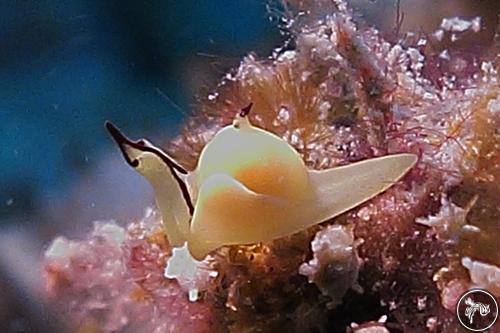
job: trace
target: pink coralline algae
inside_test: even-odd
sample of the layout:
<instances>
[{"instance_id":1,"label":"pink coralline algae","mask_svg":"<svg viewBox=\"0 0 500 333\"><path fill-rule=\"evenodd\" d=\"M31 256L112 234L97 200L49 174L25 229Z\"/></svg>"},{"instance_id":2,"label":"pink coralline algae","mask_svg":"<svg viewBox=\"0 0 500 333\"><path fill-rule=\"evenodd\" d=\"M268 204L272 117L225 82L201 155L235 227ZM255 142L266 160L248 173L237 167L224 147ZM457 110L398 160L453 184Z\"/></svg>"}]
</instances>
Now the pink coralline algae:
<instances>
[{"instance_id":1,"label":"pink coralline algae","mask_svg":"<svg viewBox=\"0 0 500 333\"><path fill-rule=\"evenodd\" d=\"M165 148L187 168L193 168L201 150L220 128L230 123L238 110L252 102L254 106L250 116L253 123L284 138L299 152L309 168L322 169L392 153L409 152L419 156L419 162L403 179L381 195L334 219L305 231L267 243L224 247L211 253L199 268L205 270L199 282L167 279L164 274L166 263L172 251L165 239L158 214L151 210L143 220L133 222L125 229L113 224L96 224L93 231L80 242L58 237L46 252L45 266L49 296L80 328L101 332L404 332L457 332L461 329L454 315L456 300L471 286L481 286L497 293L500 288L499 213L497 202L500 192L500 96L498 67L493 58L439 47L439 42L467 28L474 33L482 22L451 19L443 23L440 35L408 34L392 42L376 29L356 24L343 1L313 2L289 1L287 24L295 48L279 49L268 59L260 60L254 55L246 56L236 70L226 75L214 92L200 100L199 106L183 128L183 134L171 141ZM196 301L189 301L186 289L195 288L200 285Z\"/></svg>"},{"instance_id":2,"label":"pink coralline algae","mask_svg":"<svg viewBox=\"0 0 500 333\"><path fill-rule=\"evenodd\" d=\"M165 279L163 275L165 263L169 250L161 235L160 217L149 209L143 220L129 225L127 230L113 223L95 223L93 230L85 241L71 241L61 237L55 239L45 255L47 261L46 270L49 295L55 299L56 306L71 313L74 323L84 332L139 332L212 332L216 326L213 311L204 304L190 302L173 281Z\"/></svg>"}]
</instances>

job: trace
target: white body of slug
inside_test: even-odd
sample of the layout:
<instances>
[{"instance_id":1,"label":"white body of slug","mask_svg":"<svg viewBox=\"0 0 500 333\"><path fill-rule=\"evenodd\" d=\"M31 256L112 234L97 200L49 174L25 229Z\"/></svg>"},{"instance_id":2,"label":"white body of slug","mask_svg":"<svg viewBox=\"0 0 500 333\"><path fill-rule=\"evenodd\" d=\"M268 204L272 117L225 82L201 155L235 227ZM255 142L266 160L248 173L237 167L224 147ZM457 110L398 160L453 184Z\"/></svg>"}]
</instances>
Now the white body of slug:
<instances>
[{"instance_id":1,"label":"white body of slug","mask_svg":"<svg viewBox=\"0 0 500 333\"><path fill-rule=\"evenodd\" d=\"M416 163L417 157L411 154L399 154L380 157L326 170L308 170L300 156L286 141L271 133L251 125L247 116L237 116L232 124L221 129L202 151L196 169L190 172L183 170L166 153L144 141L133 142L124 137L114 126L107 124L108 128L118 143L127 161L150 182L155 191L158 206L162 213L164 226L171 245L178 246L186 242L190 253L197 259L202 259L211 251L224 245L248 244L268 241L294 233L330 219L366 201L384 191L403 176Z\"/></svg>"}]
</instances>

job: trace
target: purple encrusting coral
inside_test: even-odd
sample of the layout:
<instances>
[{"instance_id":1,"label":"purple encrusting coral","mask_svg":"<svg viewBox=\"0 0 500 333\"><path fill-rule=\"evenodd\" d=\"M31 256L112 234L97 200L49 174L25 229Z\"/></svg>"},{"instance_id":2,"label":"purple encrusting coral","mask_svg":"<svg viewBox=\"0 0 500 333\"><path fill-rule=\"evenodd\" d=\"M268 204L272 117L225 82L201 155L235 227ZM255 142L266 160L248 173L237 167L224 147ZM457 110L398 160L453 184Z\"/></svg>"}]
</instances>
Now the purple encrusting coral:
<instances>
[{"instance_id":1,"label":"purple encrusting coral","mask_svg":"<svg viewBox=\"0 0 500 333\"><path fill-rule=\"evenodd\" d=\"M219 129L231 122L237 110L252 102L251 122L284 138L301 154L309 168L324 169L376 156L411 151L419 156L419 162L405 178L374 199L320 226L265 244L223 247L206 258L200 269L216 273L200 280L198 301L189 302L184 282L164 278L165 263L172 253L160 226L160 217L151 210L143 220L131 223L126 230L113 224L97 224L87 239L77 242L58 237L46 253L45 264L50 295L74 320L78 326L89 331L158 332L343 332L347 331L364 332L452 332L460 329L453 313L458 296L471 286L485 287L500 296L499 213L496 202L499 194L500 164L500 92L496 64L471 55L446 53L438 48L435 36L407 36L396 43L387 42L376 29L356 26L344 2L318 2L305 9L297 2L297 12L309 13L289 22L295 43L294 50L280 51L267 60L258 60L252 55L245 58L235 72L227 75L215 92L201 101L199 110L189 120L182 134L166 147L186 168L193 168L203 147ZM441 26L452 31L454 22L475 31L478 21L467 24L452 20Z\"/></svg>"}]
</instances>

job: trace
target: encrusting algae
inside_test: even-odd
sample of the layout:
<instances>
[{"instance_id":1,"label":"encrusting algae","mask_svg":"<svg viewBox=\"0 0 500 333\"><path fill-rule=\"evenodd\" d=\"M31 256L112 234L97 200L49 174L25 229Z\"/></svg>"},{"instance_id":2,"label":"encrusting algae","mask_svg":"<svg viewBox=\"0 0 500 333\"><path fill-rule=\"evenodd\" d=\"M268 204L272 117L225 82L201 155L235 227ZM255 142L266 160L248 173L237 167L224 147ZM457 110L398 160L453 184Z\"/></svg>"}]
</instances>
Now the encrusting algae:
<instances>
[{"instance_id":1,"label":"encrusting algae","mask_svg":"<svg viewBox=\"0 0 500 333\"><path fill-rule=\"evenodd\" d=\"M91 234L79 242L58 237L44 255L50 298L74 320L76 326L95 327L97 331L144 332L360 332L364 329L383 332L458 332L461 328L454 315L454 305L462 293L472 286L484 287L496 293L500 290L498 238L500 233L498 204L500 168L499 148L500 102L499 76L495 63L476 56L476 60L451 53L447 59L429 41L433 36L406 37L396 43L387 41L376 29L355 24L345 3L316 1L307 5L296 20L288 20L295 48L277 51L270 58L262 60L253 55L245 57L238 68L226 76L210 97L201 98L198 109L188 120L181 135L164 147L176 170L195 170L205 147L226 127L233 124L235 113L252 102L253 108L249 116L252 126L286 143L306 169L316 172L390 155L419 156L416 165L402 178L382 193L331 219L313 218L306 228L293 228L260 241L255 239L217 244L200 252L200 260L191 272L164 273L168 262L172 262L172 247L185 241L189 224L182 222L176 237L172 227L167 227L168 241L163 230L161 214L150 209L144 219L132 222L126 229L114 224L97 224ZM174 187L179 199L168 204L181 210L174 218L181 220L197 209L185 204L182 188ZM201 186L188 193L194 198L201 196ZM286 215L280 222L294 224L294 216ZM462 66L450 66L448 62L460 62ZM158 149L143 141L142 146ZM165 215L160 200L157 207ZM264 184L258 191L268 191ZM171 180L178 182L170 171Z\"/></svg>"}]
</instances>

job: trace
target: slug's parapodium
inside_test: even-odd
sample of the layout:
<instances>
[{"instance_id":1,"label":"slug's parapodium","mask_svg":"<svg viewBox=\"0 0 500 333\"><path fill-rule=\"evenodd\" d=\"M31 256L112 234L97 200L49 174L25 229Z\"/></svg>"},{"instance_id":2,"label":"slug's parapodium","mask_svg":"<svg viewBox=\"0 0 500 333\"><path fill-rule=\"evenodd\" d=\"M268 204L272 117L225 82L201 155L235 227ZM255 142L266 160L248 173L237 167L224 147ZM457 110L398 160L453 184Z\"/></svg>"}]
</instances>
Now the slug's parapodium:
<instances>
[{"instance_id":1,"label":"slug's parapodium","mask_svg":"<svg viewBox=\"0 0 500 333\"><path fill-rule=\"evenodd\" d=\"M195 170L187 171L172 159L169 155L145 140L132 141L126 137L111 123L106 123L107 128L119 146L126 161L150 182L155 192L157 204L161 212L164 226L169 241L172 246L181 246L185 243L194 258L201 260L211 251L224 245L249 244L268 241L294 233L330 219L372 198L387 189L398 180L415 164L417 157L412 154L399 154L370 159L344 166L323 170L309 170L300 156L289 143L274 134L252 125L247 117L250 105L237 114L232 124L222 128L202 150Z\"/></svg>"}]
</instances>

